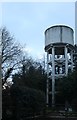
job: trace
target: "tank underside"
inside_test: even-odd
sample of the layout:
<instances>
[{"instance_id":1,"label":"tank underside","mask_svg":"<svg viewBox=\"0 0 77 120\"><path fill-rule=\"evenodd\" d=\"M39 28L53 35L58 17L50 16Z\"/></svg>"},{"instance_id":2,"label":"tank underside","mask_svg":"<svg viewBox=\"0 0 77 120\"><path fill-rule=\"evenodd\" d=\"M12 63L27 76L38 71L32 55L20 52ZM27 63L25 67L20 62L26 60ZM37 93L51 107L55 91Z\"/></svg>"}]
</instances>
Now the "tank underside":
<instances>
[{"instance_id":1,"label":"tank underside","mask_svg":"<svg viewBox=\"0 0 77 120\"><path fill-rule=\"evenodd\" d=\"M67 46L68 48L68 54L72 48L72 50L74 50L74 46L70 44L64 43L52 43L54 44L49 44L49 45L45 47L45 52L47 52L48 50L49 54L52 54L52 50L51 50L54 45L55 48L55 55L63 55L64 53L64 47Z\"/></svg>"}]
</instances>

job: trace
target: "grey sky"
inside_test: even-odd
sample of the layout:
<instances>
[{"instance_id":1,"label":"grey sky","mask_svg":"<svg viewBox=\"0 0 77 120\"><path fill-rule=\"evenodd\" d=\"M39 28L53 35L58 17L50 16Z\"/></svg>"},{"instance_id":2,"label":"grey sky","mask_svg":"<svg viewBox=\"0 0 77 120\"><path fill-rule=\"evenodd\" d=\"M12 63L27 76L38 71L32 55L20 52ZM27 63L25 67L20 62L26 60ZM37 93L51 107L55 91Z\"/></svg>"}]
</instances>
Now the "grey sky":
<instances>
[{"instance_id":1,"label":"grey sky","mask_svg":"<svg viewBox=\"0 0 77 120\"><path fill-rule=\"evenodd\" d=\"M57 2L39 3L41 2L33 3L28 2L20 3L9 3L7 2L2 4L2 25L6 26L9 31L15 36L16 40L20 42L20 44L21 44L25 46L26 43L26 46L24 50L28 50L29 54L33 56L34 57L41 57L41 56L44 52L44 31L49 27L56 24L63 24L71 26L73 28L75 28L75 3L73 2Z\"/></svg>"}]
</instances>

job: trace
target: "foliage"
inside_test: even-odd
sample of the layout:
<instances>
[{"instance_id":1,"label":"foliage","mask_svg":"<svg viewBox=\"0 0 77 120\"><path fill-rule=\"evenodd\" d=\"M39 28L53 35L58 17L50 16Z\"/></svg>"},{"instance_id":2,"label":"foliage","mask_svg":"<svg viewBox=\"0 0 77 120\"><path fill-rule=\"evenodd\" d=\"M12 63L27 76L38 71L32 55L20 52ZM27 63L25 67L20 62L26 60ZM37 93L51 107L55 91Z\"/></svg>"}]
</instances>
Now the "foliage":
<instances>
[{"instance_id":1,"label":"foliage","mask_svg":"<svg viewBox=\"0 0 77 120\"><path fill-rule=\"evenodd\" d=\"M69 76L63 78L59 80L58 86L58 90L60 93L59 94L61 98L63 98L64 103L66 101L67 101L71 104L76 104L77 106L77 101L76 103L77 99L77 91L76 93L77 89L77 71L76 70L71 73L67 75Z\"/></svg>"},{"instance_id":2,"label":"foliage","mask_svg":"<svg viewBox=\"0 0 77 120\"><path fill-rule=\"evenodd\" d=\"M3 119L6 120L10 118L10 119L14 119L19 120L22 118L23 120L27 117L33 116L37 114L41 114L43 112L45 105L45 93L39 90L33 89L34 88L23 87L12 85L11 89L7 89L3 90ZM11 114L8 114L7 111L10 111Z\"/></svg>"},{"instance_id":3,"label":"foliage","mask_svg":"<svg viewBox=\"0 0 77 120\"><path fill-rule=\"evenodd\" d=\"M25 86L39 90L41 90L45 92L46 88L46 73L44 73L44 71L40 63L38 63L38 61L36 66L36 61L32 62L34 61L30 59L27 59L26 63L22 65L21 71L13 76L13 81L16 85L20 86L18 85L23 86Z\"/></svg>"},{"instance_id":4,"label":"foliage","mask_svg":"<svg viewBox=\"0 0 77 120\"><path fill-rule=\"evenodd\" d=\"M44 109L45 101L45 96L43 92L39 91L38 91L35 89L29 88L27 87L15 88L15 86L12 86L11 91L12 98L14 102L13 107L14 105L16 109L14 110L17 110L13 112L16 112L17 120L21 119L19 118L23 118L27 117L32 116L39 113Z\"/></svg>"},{"instance_id":5,"label":"foliage","mask_svg":"<svg viewBox=\"0 0 77 120\"><path fill-rule=\"evenodd\" d=\"M45 86L46 82L45 84L46 79L46 75L43 71L43 69L40 63L37 62L32 60L32 58L25 60L24 64L23 64L21 69L20 72L14 75L13 78L14 85L12 87L12 91L11 93L13 98L11 99L16 99L12 101L17 101L14 106L18 105L17 106L17 108L14 108L18 110L16 113L16 116L18 116L17 120L18 118L19 120L19 113L20 115L20 119L22 116L23 120L27 115L29 117L30 115L34 116L32 115L37 114L39 113L39 115L41 111L42 113L45 106L45 90L46 84Z\"/></svg>"},{"instance_id":6,"label":"foliage","mask_svg":"<svg viewBox=\"0 0 77 120\"><path fill-rule=\"evenodd\" d=\"M23 55L23 54L19 45L14 42L14 37L11 36L9 32L8 32L6 28L3 28L1 29L2 33L2 70L3 84L4 86L8 79L12 74L13 84L11 87L7 86L6 87L2 92L3 102L2 108L3 106L3 120L12 119L17 120L24 119L22 120L26 119L26 117L32 116L36 114L41 114L41 111L42 113L45 106L45 98L46 80L46 74L44 71L42 64L38 63L40 62L35 61L31 58L27 58L26 56L22 57ZM19 69L18 71L17 73L17 69ZM16 72L14 71L15 69L16 71Z\"/></svg>"}]
</instances>

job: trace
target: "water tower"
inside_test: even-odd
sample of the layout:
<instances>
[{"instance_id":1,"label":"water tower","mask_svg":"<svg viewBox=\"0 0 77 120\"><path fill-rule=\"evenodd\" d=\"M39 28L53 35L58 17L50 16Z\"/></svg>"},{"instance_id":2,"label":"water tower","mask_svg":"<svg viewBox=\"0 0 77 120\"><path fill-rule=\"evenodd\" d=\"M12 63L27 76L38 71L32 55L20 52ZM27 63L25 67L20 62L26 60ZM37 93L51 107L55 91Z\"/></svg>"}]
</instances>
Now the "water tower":
<instances>
[{"instance_id":1,"label":"water tower","mask_svg":"<svg viewBox=\"0 0 77 120\"><path fill-rule=\"evenodd\" d=\"M49 96L51 93L52 99L52 107L54 107L55 103L55 92L56 94L55 87L55 82L57 79L67 75L68 73L69 72L73 70L73 59L74 45L73 30L73 29L68 26L62 25L57 25L53 26L45 30L45 52L47 52L47 84L46 93L47 91L46 98L46 102L48 107L49 101ZM52 84L51 85L51 92L49 86L50 80Z\"/></svg>"}]
</instances>

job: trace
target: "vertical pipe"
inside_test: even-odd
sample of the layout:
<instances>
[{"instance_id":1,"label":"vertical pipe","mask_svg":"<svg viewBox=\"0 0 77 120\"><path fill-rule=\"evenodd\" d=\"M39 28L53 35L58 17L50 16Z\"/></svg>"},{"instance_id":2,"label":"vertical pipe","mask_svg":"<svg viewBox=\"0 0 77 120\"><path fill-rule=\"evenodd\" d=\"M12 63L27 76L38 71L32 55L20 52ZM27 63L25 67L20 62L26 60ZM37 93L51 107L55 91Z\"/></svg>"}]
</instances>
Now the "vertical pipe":
<instances>
[{"instance_id":1,"label":"vertical pipe","mask_svg":"<svg viewBox=\"0 0 77 120\"><path fill-rule=\"evenodd\" d=\"M71 71L73 71L73 51L71 51Z\"/></svg>"},{"instance_id":2,"label":"vertical pipe","mask_svg":"<svg viewBox=\"0 0 77 120\"><path fill-rule=\"evenodd\" d=\"M68 72L68 60L67 51L67 47L65 45L65 73L67 76Z\"/></svg>"},{"instance_id":3,"label":"vertical pipe","mask_svg":"<svg viewBox=\"0 0 77 120\"><path fill-rule=\"evenodd\" d=\"M54 51L54 47L52 47L52 107L54 107L55 103L55 65L54 58L55 54Z\"/></svg>"},{"instance_id":4,"label":"vertical pipe","mask_svg":"<svg viewBox=\"0 0 77 120\"><path fill-rule=\"evenodd\" d=\"M47 51L47 77L46 90L46 105L48 108L49 100L49 82L48 78L49 74L49 63L48 65L49 59L49 53Z\"/></svg>"}]
</instances>

